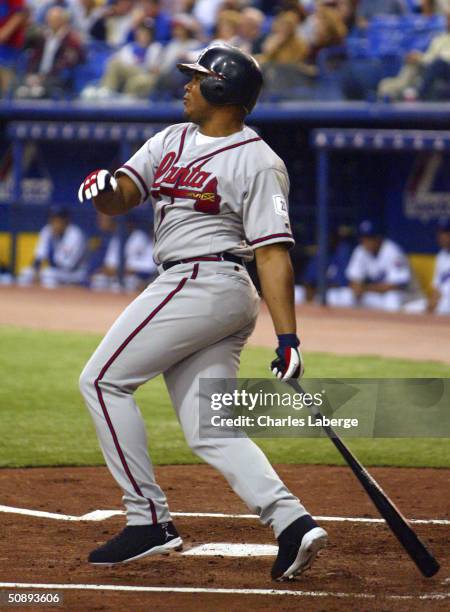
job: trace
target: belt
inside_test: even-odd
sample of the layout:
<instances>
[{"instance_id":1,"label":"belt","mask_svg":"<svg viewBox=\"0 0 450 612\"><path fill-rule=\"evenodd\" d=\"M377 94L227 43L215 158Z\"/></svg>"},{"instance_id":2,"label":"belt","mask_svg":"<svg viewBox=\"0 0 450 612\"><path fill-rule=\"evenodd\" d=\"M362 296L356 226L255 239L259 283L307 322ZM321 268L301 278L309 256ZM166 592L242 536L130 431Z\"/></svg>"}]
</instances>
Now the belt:
<instances>
[{"instance_id":1,"label":"belt","mask_svg":"<svg viewBox=\"0 0 450 612\"><path fill-rule=\"evenodd\" d=\"M165 271L175 266L180 264L184 264L194 262L202 262L227 261L235 263L244 266L244 262L242 258L229 253L225 253L213 254L208 256L188 258L174 261L170 261L162 263L161 265L164 271Z\"/></svg>"}]
</instances>

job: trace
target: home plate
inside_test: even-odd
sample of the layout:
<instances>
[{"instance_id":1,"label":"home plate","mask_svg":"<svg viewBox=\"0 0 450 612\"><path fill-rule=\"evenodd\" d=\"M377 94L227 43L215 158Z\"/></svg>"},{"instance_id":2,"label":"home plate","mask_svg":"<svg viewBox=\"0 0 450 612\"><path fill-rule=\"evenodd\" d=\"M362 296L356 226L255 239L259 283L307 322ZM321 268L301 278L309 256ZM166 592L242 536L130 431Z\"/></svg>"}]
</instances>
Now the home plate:
<instances>
[{"instance_id":1,"label":"home plate","mask_svg":"<svg viewBox=\"0 0 450 612\"><path fill-rule=\"evenodd\" d=\"M183 555L192 556L210 556L249 557L272 556L276 556L279 547L273 545L255 544L216 543L207 543L189 549L182 553Z\"/></svg>"}]
</instances>

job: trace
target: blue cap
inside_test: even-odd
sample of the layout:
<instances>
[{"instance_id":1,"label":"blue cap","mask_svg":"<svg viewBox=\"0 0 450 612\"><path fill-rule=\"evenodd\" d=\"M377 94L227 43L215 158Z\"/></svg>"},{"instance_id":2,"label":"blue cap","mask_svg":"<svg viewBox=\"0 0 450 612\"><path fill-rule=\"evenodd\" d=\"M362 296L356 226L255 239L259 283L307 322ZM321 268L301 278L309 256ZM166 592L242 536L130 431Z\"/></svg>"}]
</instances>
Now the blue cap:
<instances>
[{"instance_id":1,"label":"blue cap","mask_svg":"<svg viewBox=\"0 0 450 612\"><path fill-rule=\"evenodd\" d=\"M442 218L438 220L438 222L437 227L438 231L445 232L450 232L450 218Z\"/></svg>"},{"instance_id":2,"label":"blue cap","mask_svg":"<svg viewBox=\"0 0 450 612\"><path fill-rule=\"evenodd\" d=\"M49 207L48 216L51 217L57 217L66 218L66 220L69 216L69 211L66 207L58 205L53 205Z\"/></svg>"},{"instance_id":3,"label":"blue cap","mask_svg":"<svg viewBox=\"0 0 450 612\"><path fill-rule=\"evenodd\" d=\"M367 219L362 221L359 225L358 230L358 235L361 237L373 237L382 235L382 231L378 224L374 221Z\"/></svg>"}]
</instances>

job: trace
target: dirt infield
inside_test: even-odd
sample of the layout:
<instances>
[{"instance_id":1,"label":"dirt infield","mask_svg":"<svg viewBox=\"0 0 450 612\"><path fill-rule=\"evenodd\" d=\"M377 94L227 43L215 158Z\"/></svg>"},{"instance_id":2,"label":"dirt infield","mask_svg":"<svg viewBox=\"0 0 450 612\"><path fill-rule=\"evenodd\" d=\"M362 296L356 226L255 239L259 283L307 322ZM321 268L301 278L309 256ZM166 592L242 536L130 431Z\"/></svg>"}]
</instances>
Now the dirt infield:
<instances>
[{"instance_id":1,"label":"dirt infield","mask_svg":"<svg viewBox=\"0 0 450 612\"><path fill-rule=\"evenodd\" d=\"M445 362L450 364L450 317L439 317L431 315L410 315L362 311L351 309L331 309L313 305L306 305L297 307L297 316L302 345L305 351L317 351L348 355L373 355ZM13 325L38 329L62 330L104 333L134 296L106 293L95 293L79 288L66 288L51 290L37 288L0 287L0 324ZM274 334L268 311L262 306L256 329L250 341L252 345L274 347Z\"/></svg>"},{"instance_id":2,"label":"dirt infield","mask_svg":"<svg viewBox=\"0 0 450 612\"><path fill-rule=\"evenodd\" d=\"M190 556L179 553L147 559L117 568L94 568L85 563L89 550L113 535L123 526L124 517L116 516L95 521L76 518L98 510L122 510L120 492L105 468L0 469L0 504L11 507L0 513L0 583L47 584L70 585L77 588L64 591L64 610L131 610L236 611L240 610L381 611L449 610L450 552L449 524L416 523L416 531L429 543L443 567L433 579L423 579L384 524L365 521L378 515L348 469L339 467L284 465L277 468L282 478L314 515L329 517L322 523L329 533L330 543L310 572L287 584L272 583L269 577L272 556ZM450 319L427 316L408 316L352 311L336 311L310 306L297 309L304 350L354 354L369 354L450 362ZM198 466L167 466L156 468L158 481L165 490L173 513L197 513L193 517L179 516L175 520L184 541L184 552L207 543L275 544L270 530L253 518L208 516L204 513L247 514L247 510L218 474L205 465ZM133 297L128 295L93 294L81 289L44 290L0 287L0 324L33 328L103 333ZM448 503L449 470L374 468L372 473L408 517L416 519L450 519ZM273 348L273 333L267 312L263 308L251 343ZM13 512L12 507L71 516L72 520ZM35 610L55 609L38 606ZM341 520L356 517L364 520Z\"/></svg>"},{"instance_id":3,"label":"dirt infield","mask_svg":"<svg viewBox=\"0 0 450 612\"><path fill-rule=\"evenodd\" d=\"M123 516L98 521L66 521L1 513L2 541L0 561L1 581L44 584L103 585L179 588L184 587L209 589L206 593L86 591L80 589L64 591L64 610L290 610L299 608L308 610L448 610L449 598L449 527L444 525L418 524L416 530L430 545L444 568L432 579L423 579L385 526L377 523L323 521L323 526L329 531L330 543L310 571L288 584L273 583L268 576L273 557L186 556L179 553L146 559L116 568L95 568L85 563L89 550L110 537L123 526ZM0 470L1 503L10 506L80 516L98 509L121 509L120 493L105 468L38 468L25 470ZM334 517L377 517L376 511L346 468L285 465L276 468L290 488L301 497L313 514ZM173 512L246 514L248 510L233 493L221 476L207 466L167 466L157 468L157 478L166 492ZM448 470L377 468L372 472L408 516L416 519L449 518L448 498L442 493L448 489ZM194 516L174 518L184 541L184 552L200 544L215 542L274 544L271 531L254 519ZM234 594L233 589L287 590L302 593L297 596ZM228 589L227 593L216 593L221 588Z\"/></svg>"}]
</instances>

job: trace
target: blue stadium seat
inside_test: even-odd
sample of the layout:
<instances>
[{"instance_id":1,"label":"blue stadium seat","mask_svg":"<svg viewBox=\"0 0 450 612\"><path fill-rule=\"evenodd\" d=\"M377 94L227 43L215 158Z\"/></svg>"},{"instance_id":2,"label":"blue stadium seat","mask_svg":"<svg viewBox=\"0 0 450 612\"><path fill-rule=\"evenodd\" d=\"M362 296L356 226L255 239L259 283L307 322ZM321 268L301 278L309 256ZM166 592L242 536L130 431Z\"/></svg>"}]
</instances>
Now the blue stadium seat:
<instances>
[{"instance_id":1,"label":"blue stadium seat","mask_svg":"<svg viewBox=\"0 0 450 612\"><path fill-rule=\"evenodd\" d=\"M77 68L74 75L74 92L77 97L84 88L87 85L100 80L104 73L107 62L115 51L116 50L102 42L97 41L89 44L87 52L86 62Z\"/></svg>"}]
</instances>

